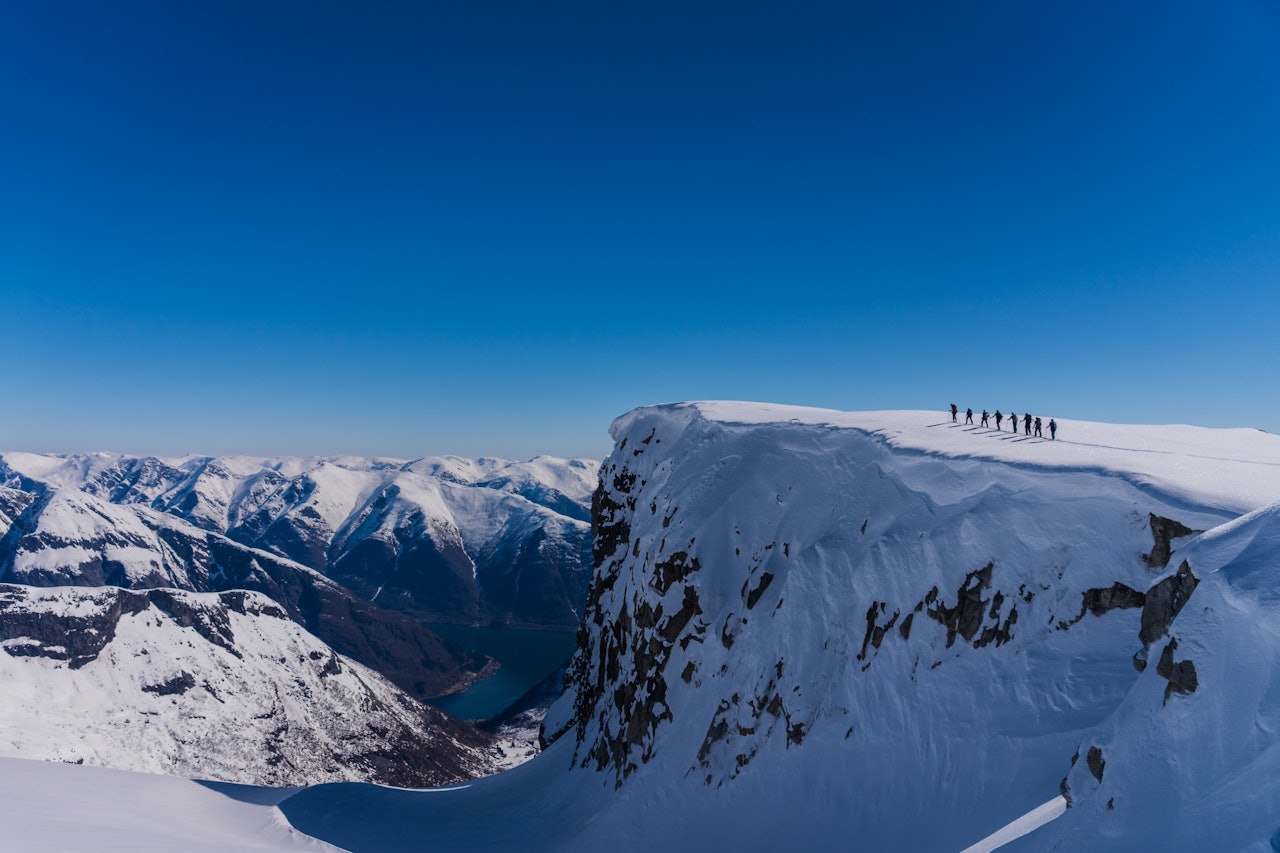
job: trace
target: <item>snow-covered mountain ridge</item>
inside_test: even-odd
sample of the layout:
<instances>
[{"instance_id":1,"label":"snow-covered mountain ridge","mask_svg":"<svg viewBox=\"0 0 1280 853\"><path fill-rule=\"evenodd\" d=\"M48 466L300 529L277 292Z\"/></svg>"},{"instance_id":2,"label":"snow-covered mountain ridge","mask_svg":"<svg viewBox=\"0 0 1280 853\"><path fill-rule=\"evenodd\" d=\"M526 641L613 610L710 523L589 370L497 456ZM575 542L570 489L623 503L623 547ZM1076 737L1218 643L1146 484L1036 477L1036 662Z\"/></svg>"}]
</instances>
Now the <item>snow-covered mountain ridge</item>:
<instances>
[{"instance_id":1,"label":"snow-covered mountain ridge","mask_svg":"<svg viewBox=\"0 0 1280 853\"><path fill-rule=\"evenodd\" d=\"M156 584L166 580L155 564L164 561L133 541L140 525L155 527L155 522L130 517L144 509L183 519L198 528L308 567L340 582L376 605L429 621L487 624L491 621L538 628L575 628L589 578L588 498L596 484L596 462L539 457L526 462L434 456L413 461L343 457L292 459L185 457L174 459L97 454L55 455L0 453L0 485L28 495L75 492L109 505L84 514L45 520L43 525L64 555L26 556L27 563L64 562L78 566L93 560L120 567L131 583ZM29 506L12 497L0 501L0 522L7 527L25 513L21 527L32 529L44 505ZM86 532L98 536L105 527L118 531L109 552L98 552L79 541ZM0 565L15 565L12 536L6 553L0 551ZM104 582L96 577L60 579L48 576L44 582ZM85 527L82 520L102 516Z\"/></svg>"},{"instance_id":2,"label":"snow-covered mountain ridge","mask_svg":"<svg viewBox=\"0 0 1280 853\"><path fill-rule=\"evenodd\" d=\"M44 589L0 583L0 754L254 784L293 785L330 780L363 780L410 786L450 783L492 771L489 738L409 698L378 674L336 653L297 625L276 602L254 592L193 593L169 589L126 590L115 587L59 587Z\"/></svg>"},{"instance_id":3,"label":"snow-covered mountain ridge","mask_svg":"<svg viewBox=\"0 0 1280 853\"><path fill-rule=\"evenodd\" d=\"M534 837L537 849L850 847L871 850L957 850L1063 793L1092 809L1088 820L1075 810L1019 843L1132 849L1149 829L1171 849L1196 849L1155 824L1201 821L1200 837L1225 819L1202 808L1208 789L1231 790L1231 774L1275 750L1275 728L1257 715L1280 668L1270 623L1219 615L1266 616L1280 582L1276 545L1280 513L1280 439L1256 431L1114 426L1062 421L1057 442L957 425L931 412L845 413L741 403L694 403L643 408L619 418L593 503L596 567L568 692L544 722L551 747L527 765L458 790L414 798L356 786L310 788L281 805L295 826L352 850L405 849L430 836L440 849L476 849ZM1233 815L1235 850L1269 842L1280 785L1259 785ZM509 822L467 835L453 814L497 808L508 803ZM1138 791L1159 764L1164 809L1183 810L1172 822ZM1145 715L1159 716L1168 738L1124 738ZM1179 773L1178 745L1203 753L1204 776ZM359 825L357 817L375 807L398 835ZM1248 571L1230 571L1234 551L1250 554ZM1214 742L1229 739L1244 746L1212 756ZM1264 688L1240 690L1246 668ZM1105 832L1090 823L1101 814L1116 814Z\"/></svg>"},{"instance_id":4,"label":"snow-covered mountain ridge","mask_svg":"<svg viewBox=\"0 0 1280 853\"><path fill-rule=\"evenodd\" d=\"M487 659L444 644L435 634L405 615L381 609L338 583L301 564L241 544L170 515L144 507L112 504L72 487L45 487L28 484L29 492L0 488L0 578L7 582L38 586L113 586L136 589L170 588L201 592L248 590L260 592L277 602L289 617L338 651L364 663L421 699L471 683L488 664ZM6 506L21 508L16 512L4 512Z\"/></svg>"}]
</instances>

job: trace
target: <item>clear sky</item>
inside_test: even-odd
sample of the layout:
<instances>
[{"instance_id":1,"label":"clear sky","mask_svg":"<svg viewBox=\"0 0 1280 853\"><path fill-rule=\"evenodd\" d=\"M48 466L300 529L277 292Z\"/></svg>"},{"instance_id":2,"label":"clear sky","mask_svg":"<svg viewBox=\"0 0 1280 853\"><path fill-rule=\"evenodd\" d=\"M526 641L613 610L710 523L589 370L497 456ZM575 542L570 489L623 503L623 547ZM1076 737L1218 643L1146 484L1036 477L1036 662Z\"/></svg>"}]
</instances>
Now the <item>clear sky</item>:
<instances>
[{"instance_id":1,"label":"clear sky","mask_svg":"<svg viewBox=\"0 0 1280 853\"><path fill-rule=\"evenodd\" d=\"M1280 429L1280 5L1272 0L1105 2L516 2L10 0L0 19L0 448L154 453L604 455L611 418L637 405L683 399L748 399L848 409L995 407L1064 418Z\"/></svg>"}]
</instances>

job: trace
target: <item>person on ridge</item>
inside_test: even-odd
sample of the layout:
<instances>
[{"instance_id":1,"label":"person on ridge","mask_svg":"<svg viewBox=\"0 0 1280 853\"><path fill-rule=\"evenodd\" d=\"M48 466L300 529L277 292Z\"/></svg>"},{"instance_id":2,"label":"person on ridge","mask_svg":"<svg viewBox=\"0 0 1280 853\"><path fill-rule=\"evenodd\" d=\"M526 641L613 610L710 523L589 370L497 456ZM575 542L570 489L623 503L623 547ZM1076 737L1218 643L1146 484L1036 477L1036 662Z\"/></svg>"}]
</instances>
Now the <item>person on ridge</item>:
<instances>
[{"instance_id":1,"label":"person on ridge","mask_svg":"<svg viewBox=\"0 0 1280 853\"><path fill-rule=\"evenodd\" d=\"M1051 440L1056 440L1056 433L1057 425L1055 420L1051 419L1049 422L1049 427Z\"/></svg>"},{"instance_id":2,"label":"person on ridge","mask_svg":"<svg viewBox=\"0 0 1280 853\"><path fill-rule=\"evenodd\" d=\"M1009 418L1011 425L1011 430L1016 434L1018 429L1018 425L1019 419L1015 411L1011 411Z\"/></svg>"},{"instance_id":3,"label":"person on ridge","mask_svg":"<svg viewBox=\"0 0 1280 853\"><path fill-rule=\"evenodd\" d=\"M1024 435L1031 436L1032 417L1029 413L1025 413L1023 418L1024 430Z\"/></svg>"},{"instance_id":4,"label":"person on ridge","mask_svg":"<svg viewBox=\"0 0 1280 853\"><path fill-rule=\"evenodd\" d=\"M989 427L989 415L988 411L984 408L981 415L980 421L980 425L984 427Z\"/></svg>"},{"instance_id":5,"label":"person on ridge","mask_svg":"<svg viewBox=\"0 0 1280 853\"><path fill-rule=\"evenodd\" d=\"M1036 417L1034 421L1034 435L1038 437L1042 437L1042 422L1040 417Z\"/></svg>"},{"instance_id":6,"label":"person on ridge","mask_svg":"<svg viewBox=\"0 0 1280 853\"><path fill-rule=\"evenodd\" d=\"M967 408L966 413L966 424L973 424L973 412L971 408Z\"/></svg>"},{"instance_id":7,"label":"person on ridge","mask_svg":"<svg viewBox=\"0 0 1280 853\"><path fill-rule=\"evenodd\" d=\"M994 415L996 426L996 431L1001 431L1002 427L1001 425L1003 417L1001 411L997 410Z\"/></svg>"},{"instance_id":8,"label":"person on ridge","mask_svg":"<svg viewBox=\"0 0 1280 853\"><path fill-rule=\"evenodd\" d=\"M952 403L950 406L951 415L953 423L957 421L957 414L958 410L956 404Z\"/></svg>"}]
</instances>

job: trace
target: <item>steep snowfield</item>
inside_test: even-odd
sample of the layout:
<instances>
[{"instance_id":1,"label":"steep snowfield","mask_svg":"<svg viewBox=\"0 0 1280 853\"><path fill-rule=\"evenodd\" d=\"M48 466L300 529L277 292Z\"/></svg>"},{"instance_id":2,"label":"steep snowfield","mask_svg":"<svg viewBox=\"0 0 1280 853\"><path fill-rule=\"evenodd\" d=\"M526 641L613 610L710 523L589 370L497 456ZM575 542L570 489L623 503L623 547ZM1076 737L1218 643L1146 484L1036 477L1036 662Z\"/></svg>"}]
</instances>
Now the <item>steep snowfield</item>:
<instances>
[{"instance_id":1,"label":"steep snowfield","mask_svg":"<svg viewBox=\"0 0 1280 853\"><path fill-rule=\"evenodd\" d=\"M701 403L642 408L619 419L595 504L596 570L567 694L544 721L552 746L527 765L454 791L392 793L360 785L323 786L301 792L281 805L294 826L350 849L481 849L519 844L525 849L777 849L958 850L1051 802L1062 784L1080 806L1101 814L1115 785L1114 845L1143 846L1143 830L1166 817L1151 789L1180 804L1236 797L1238 812L1202 808L1174 825L1199 819L1202 840L1216 823L1235 819L1241 848L1268 843L1276 810L1268 784L1275 733L1266 709L1280 662L1268 616L1274 584L1232 566L1237 517L1280 499L1280 440L1255 431L1113 426L1062 421L1057 442L959 425L930 412L845 413L743 403ZM1013 844L1033 848L1056 831L1084 849L1105 825L1094 815L1074 810ZM1094 743L1105 754L1106 776L1097 794L1083 780ZM1232 751L1189 733L1223 726ZM1156 847L1194 849L1166 827ZM1165 720L1141 738L1145 721L1163 712ZM1184 766L1180 747L1205 753ZM505 819L478 824L475 817L500 812ZM1180 643L1165 663L1170 632Z\"/></svg>"},{"instance_id":2,"label":"steep snowfield","mask_svg":"<svg viewBox=\"0 0 1280 853\"><path fill-rule=\"evenodd\" d=\"M1120 706L1101 724L1087 734L1079 746L1079 758L1066 781L1073 805L1064 818L1028 837L1026 849L1105 850L1159 849L1272 851L1280 847L1280 505L1274 505L1209 532L1179 552L1178 558L1207 571L1167 633L1152 646L1152 662L1166 655L1172 666L1148 665Z\"/></svg>"},{"instance_id":3,"label":"steep snowfield","mask_svg":"<svg viewBox=\"0 0 1280 853\"><path fill-rule=\"evenodd\" d=\"M338 654L296 625L276 603L251 591L201 594L167 590L61 587L45 589L0 584L0 754L245 783L284 785L353 779L414 786L446 783L490 772L492 750L486 736L408 698L378 674Z\"/></svg>"}]
</instances>

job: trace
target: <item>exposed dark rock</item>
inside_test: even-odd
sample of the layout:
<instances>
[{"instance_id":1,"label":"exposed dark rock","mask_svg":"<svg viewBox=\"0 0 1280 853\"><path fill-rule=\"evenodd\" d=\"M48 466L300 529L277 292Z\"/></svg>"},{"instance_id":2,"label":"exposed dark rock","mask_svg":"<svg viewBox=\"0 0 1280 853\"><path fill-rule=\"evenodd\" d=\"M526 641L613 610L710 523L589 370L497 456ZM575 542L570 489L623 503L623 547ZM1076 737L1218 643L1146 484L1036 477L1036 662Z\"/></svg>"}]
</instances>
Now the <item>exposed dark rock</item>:
<instances>
[{"instance_id":1,"label":"exposed dark rock","mask_svg":"<svg viewBox=\"0 0 1280 853\"><path fill-rule=\"evenodd\" d=\"M1163 579L1151 587L1146 594L1141 620L1141 625L1139 637L1146 648L1167 633L1168 629L1195 589L1199 581L1191 571L1188 563L1184 560L1175 573Z\"/></svg>"},{"instance_id":2,"label":"exposed dark rock","mask_svg":"<svg viewBox=\"0 0 1280 853\"><path fill-rule=\"evenodd\" d=\"M652 756L655 729L673 717L666 701L669 674L667 670L674 648L701 641L709 625L696 618L702 611L696 587L689 580L700 570L697 559L680 550L657 560L650 584L617 610L613 620L606 625L603 598L613 592L628 555L626 547L630 542L629 514L634 511L643 479L614 463L603 474L593 501L593 529L597 536L594 553L596 568L579 635L579 651L571 662L565 684L574 695L574 708L569 727L577 730L576 763L612 773L616 787ZM668 615L649 589L664 597L680 585L680 609ZM601 727L589 744L587 730L594 723ZM721 641L732 644L732 637L727 624ZM687 667L679 676L691 680L694 671ZM666 540L657 549L661 555Z\"/></svg>"},{"instance_id":3,"label":"exposed dark rock","mask_svg":"<svg viewBox=\"0 0 1280 853\"><path fill-rule=\"evenodd\" d=\"M152 606L168 615L178 625L191 628L208 641L238 656L223 603L223 607L193 607L185 597L172 590L160 589L133 591L111 588L85 591L84 596L98 606L85 616L28 608L29 593L21 586L0 584L0 641L22 639L30 642L8 646L5 651L14 656L37 656L66 661L72 669L78 669L97 659L102 650L114 639L119 620L125 616L140 613Z\"/></svg>"},{"instance_id":4,"label":"exposed dark rock","mask_svg":"<svg viewBox=\"0 0 1280 853\"><path fill-rule=\"evenodd\" d=\"M685 586L684 595L681 609L671 616L659 630L659 634L666 643L673 644L681 635L691 619L695 616L700 615L702 611L696 592L692 587Z\"/></svg>"},{"instance_id":5,"label":"exposed dark rock","mask_svg":"<svg viewBox=\"0 0 1280 853\"><path fill-rule=\"evenodd\" d=\"M1112 610L1144 607L1146 597L1143 593L1117 581L1109 588L1091 588L1083 592L1081 608L1077 615L1070 620L1059 622L1057 627L1064 630L1077 623L1089 612L1098 617Z\"/></svg>"},{"instance_id":6,"label":"exposed dark rock","mask_svg":"<svg viewBox=\"0 0 1280 853\"><path fill-rule=\"evenodd\" d=\"M631 538L631 530L625 504L614 497L618 485L624 485L628 488L620 494L627 494L635 478L614 478L614 491L607 490L603 476L601 482L593 496L591 530L593 545L593 560L595 568L599 569L609 557L615 553L621 545L629 542Z\"/></svg>"},{"instance_id":7,"label":"exposed dark rock","mask_svg":"<svg viewBox=\"0 0 1280 853\"><path fill-rule=\"evenodd\" d=\"M947 628L947 647L951 647L958 635L975 647L981 647L993 642L998 646L1012 639L1011 627L1017 622L1017 608L1011 608L1009 616L1001 623L998 617L1007 598L998 589L990 600L982 598L982 591L991 586L994 564L989 563L983 567L968 573L957 591L957 603L949 608L943 603L938 588L934 587L916 607L916 612L927 606L927 615ZM984 627L983 622L989 616L995 623Z\"/></svg>"},{"instance_id":8,"label":"exposed dark rock","mask_svg":"<svg viewBox=\"0 0 1280 853\"><path fill-rule=\"evenodd\" d=\"M982 568L967 574L964 581L957 591L957 604L951 608L939 603L928 610L928 615L947 628L947 647L952 646L958 633L967 641L972 641L979 631L988 602L982 599L981 590L990 586L994 563L989 563ZM936 597L936 587L932 594Z\"/></svg>"},{"instance_id":9,"label":"exposed dark rock","mask_svg":"<svg viewBox=\"0 0 1280 853\"><path fill-rule=\"evenodd\" d=\"M1105 765L1102 750L1095 745L1089 748L1086 759L1087 765L1092 774L1098 782L1102 782Z\"/></svg>"},{"instance_id":10,"label":"exposed dark rock","mask_svg":"<svg viewBox=\"0 0 1280 853\"><path fill-rule=\"evenodd\" d=\"M900 614L896 609L893 614L884 625L877 624L878 617L886 612L887 606L885 602L873 602L866 613L867 625L861 649L857 656L857 660L866 660L868 653L868 646L879 649L886 634L894 627Z\"/></svg>"},{"instance_id":11,"label":"exposed dark rock","mask_svg":"<svg viewBox=\"0 0 1280 853\"><path fill-rule=\"evenodd\" d=\"M156 685L146 685L141 688L144 692L152 693L160 696L179 695L184 694L197 685L195 679L190 673L183 671L181 674Z\"/></svg>"},{"instance_id":12,"label":"exposed dark rock","mask_svg":"<svg viewBox=\"0 0 1280 853\"><path fill-rule=\"evenodd\" d=\"M1171 695L1175 693L1184 694L1194 693L1198 688L1198 677L1194 663L1190 660L1175 661L1174 656L1178 644L1176 639L1171 639L1164 648L1156 666L1157 674L1167 681L1162 704L1166 704Z\"/></svg>"},{"instance_id":13,"label":"exposed dark rock","mask_svg":"<svg viewBox=\"0 0 1280 853\"><path fill-rule=\"evenodd\" d=\"M774 577L773 573L767 572L763 572L760 577L760 581L759 585L749 591L746 597L746 604L748 609L753 609L756 604L770 585Z\"/></svg>"},{"instance_id":14,"label":"exposed dark rock","mask_svg":"<svg viewBox=\"0 0 1280 853\"><path fill-rule=\"evenodd\" d=\"M1163 568L1167 566L1172 553L1172 539L1193 535L1202 531L1195 531L1176 521L1150 513L1149 522L1153 538L1153 547L1151 553L1143 556L1147 564L1151 568Z\"/></svg>"},{"instance_id":15,"label":"exposed dark rock","mask_svg":"<svg viewBox=\"0 0 1280 853\"><path fill-rule=\"evenodd\" d=\"M0 487L0 537L4 536L8 531L10 525L19 518L25 509L36 499L36 495L17 489Z\"/></svg>"},{"instance_id":16,"label":"exposed dark rock","mask_svg":"<svg viewBox=\"0 0 1280 853\"><path fill-rule=\"evenodd\" d=\"M655 564L653 580L650 582L660 595L664 595L676 583L681 582L691 574L700 570L700 566L696 557L691 559L685 551L677 551Z\"/></svg>"}]
</instances>

